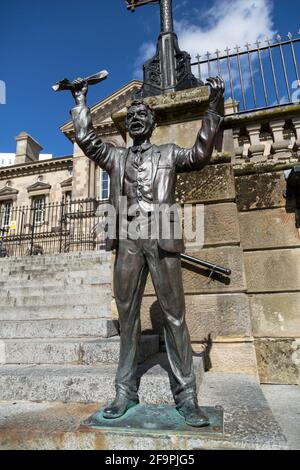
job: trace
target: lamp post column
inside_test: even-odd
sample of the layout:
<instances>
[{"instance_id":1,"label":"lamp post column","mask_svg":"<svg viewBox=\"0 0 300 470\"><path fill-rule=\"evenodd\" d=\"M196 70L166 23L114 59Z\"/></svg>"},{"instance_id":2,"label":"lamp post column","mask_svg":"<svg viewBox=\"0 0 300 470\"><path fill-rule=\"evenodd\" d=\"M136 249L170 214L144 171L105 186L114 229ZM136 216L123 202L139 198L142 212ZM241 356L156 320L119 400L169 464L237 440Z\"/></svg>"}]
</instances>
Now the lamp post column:
<instances>
[{"instance_id":1,"label":"lamp post column","mask_svg":"<svg viewBox=\"0 0 300 470\"><path fill-rule=\"evenodd\" d=\"M176 74L175 42L177 38L174 32L172 8L172 0L160 0L161 25L160 44L160 58L162 78L162 87L165 92L172 92L176 90L177 79Z\"/></svg>"}]
</instances>

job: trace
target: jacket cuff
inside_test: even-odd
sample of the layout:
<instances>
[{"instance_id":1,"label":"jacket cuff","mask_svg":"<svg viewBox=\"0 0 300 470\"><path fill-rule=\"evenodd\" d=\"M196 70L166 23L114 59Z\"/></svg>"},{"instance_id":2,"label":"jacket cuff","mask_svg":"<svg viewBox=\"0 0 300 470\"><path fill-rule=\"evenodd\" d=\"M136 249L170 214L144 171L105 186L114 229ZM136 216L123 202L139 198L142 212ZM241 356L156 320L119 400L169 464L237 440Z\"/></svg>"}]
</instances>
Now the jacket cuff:
<instances>
[{"instance_id":1,"label":"jacket cuff","mask_svg":"<svg viewBox=\"0 0 300 470\"><path fill-rule=\"evenodd\" d=\"M204 112L207 113L211 115L216 116L221 119L223 119L223 116L222 116L216 111L209 108Z\"/></svg>"}]
</instances>

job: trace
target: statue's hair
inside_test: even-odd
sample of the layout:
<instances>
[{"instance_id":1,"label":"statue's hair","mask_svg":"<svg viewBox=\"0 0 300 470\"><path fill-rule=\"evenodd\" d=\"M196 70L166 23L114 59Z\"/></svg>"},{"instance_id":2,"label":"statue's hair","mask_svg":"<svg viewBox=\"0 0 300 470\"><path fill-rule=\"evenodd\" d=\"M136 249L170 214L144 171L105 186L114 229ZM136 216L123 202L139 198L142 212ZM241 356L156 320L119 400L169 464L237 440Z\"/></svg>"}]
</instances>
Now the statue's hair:
<instances>
[{"instance_id":1,"label":"statue's hair","mask_svg":"<svg viewBox=\"0 0 300 470\"><path fill-rule=\"evenodd\" d=\"M151 115L152 117L153 123L153 127L155 126L156 120L155 113L153 109L142 99L135 98L137 99L133 99L133 100L127 108L127 110L128 112L131 107L136 106L143 105Z\"/></svg>"}]
</instances>

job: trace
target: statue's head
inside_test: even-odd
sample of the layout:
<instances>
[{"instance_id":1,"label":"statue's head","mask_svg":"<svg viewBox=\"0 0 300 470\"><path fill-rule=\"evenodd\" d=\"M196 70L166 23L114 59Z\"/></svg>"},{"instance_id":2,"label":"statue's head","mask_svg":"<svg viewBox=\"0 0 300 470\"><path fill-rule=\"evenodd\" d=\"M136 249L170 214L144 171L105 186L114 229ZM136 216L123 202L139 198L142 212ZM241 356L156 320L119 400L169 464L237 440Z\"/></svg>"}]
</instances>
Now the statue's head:
<instances>
[{"instance_id":1,"label":"statue's head","mask_svg":"<svg viewBox=\"0 0 300 470\"><path fill-rule=\"evenodd\" d=\"M150 138L156 125L155 116L154 111L142 100L134 100L128 108L127 112L126 123L126 127L130 135L133 140L140 138Z\"/></svg>"}]
</instances>

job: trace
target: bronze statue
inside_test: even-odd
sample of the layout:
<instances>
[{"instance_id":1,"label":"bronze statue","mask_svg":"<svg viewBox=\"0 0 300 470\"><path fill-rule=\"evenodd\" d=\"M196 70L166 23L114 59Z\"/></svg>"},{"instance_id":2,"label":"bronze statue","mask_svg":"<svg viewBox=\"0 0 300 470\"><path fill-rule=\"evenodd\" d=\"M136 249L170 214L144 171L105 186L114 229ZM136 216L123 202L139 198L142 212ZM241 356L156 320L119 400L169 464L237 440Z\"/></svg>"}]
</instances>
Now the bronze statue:
<instances>
[{"instance_id":1,"label":"bronze statue","mask_svg":"<svg viewBox=\"0 0 300 470\"><path fill-rule=\"evenodd\" d=\"M156 239L146 238L119 237L117 231L115 237L106 239L106 250L116 249L116 257L114 271L114 291L119 315L121 343L119 363L115 382L116 396L113 402L105 407L103 416L109 419L118 418L139 402L136 377L140 331L140 306L149 270L165 322L164 327L166 347L175 385L172 391L177 408L189 425L199 427L209 425L209 421L198 405L195 378L193 370L191 342L185 319L185 300L182 279L180 254L184 251L183 239L175 238L171 229L169 238L165 239L158 234ZM116 148L100 139L93 128L90 111L86 104L86 98L88 87L86 80L79 78L73 82L72 92L77 104L71 111L74 124L76 141L84 154L109 174L110 180L110 193L109 202L119 215L119 196L126 196L129 207L138 207L146 222L151 219L154 204L165 204L171 207L175 202L175 187L177 173L199 171L209 162L213 149L216 135L222 118L218 113L219 105L224 93L224 81L219 77L207 79L211 89L208 108L203 117L202 125L193 148L185 149L172 143L160 146L152 145L150 140L155 126L155 116L151 108L141 100L134 100L127 111L126 125L133 142L132 148ZM128 222L139 215L128 216ZM175 223L171 217L170 224Z\"/></svg>"}]
</instances>

